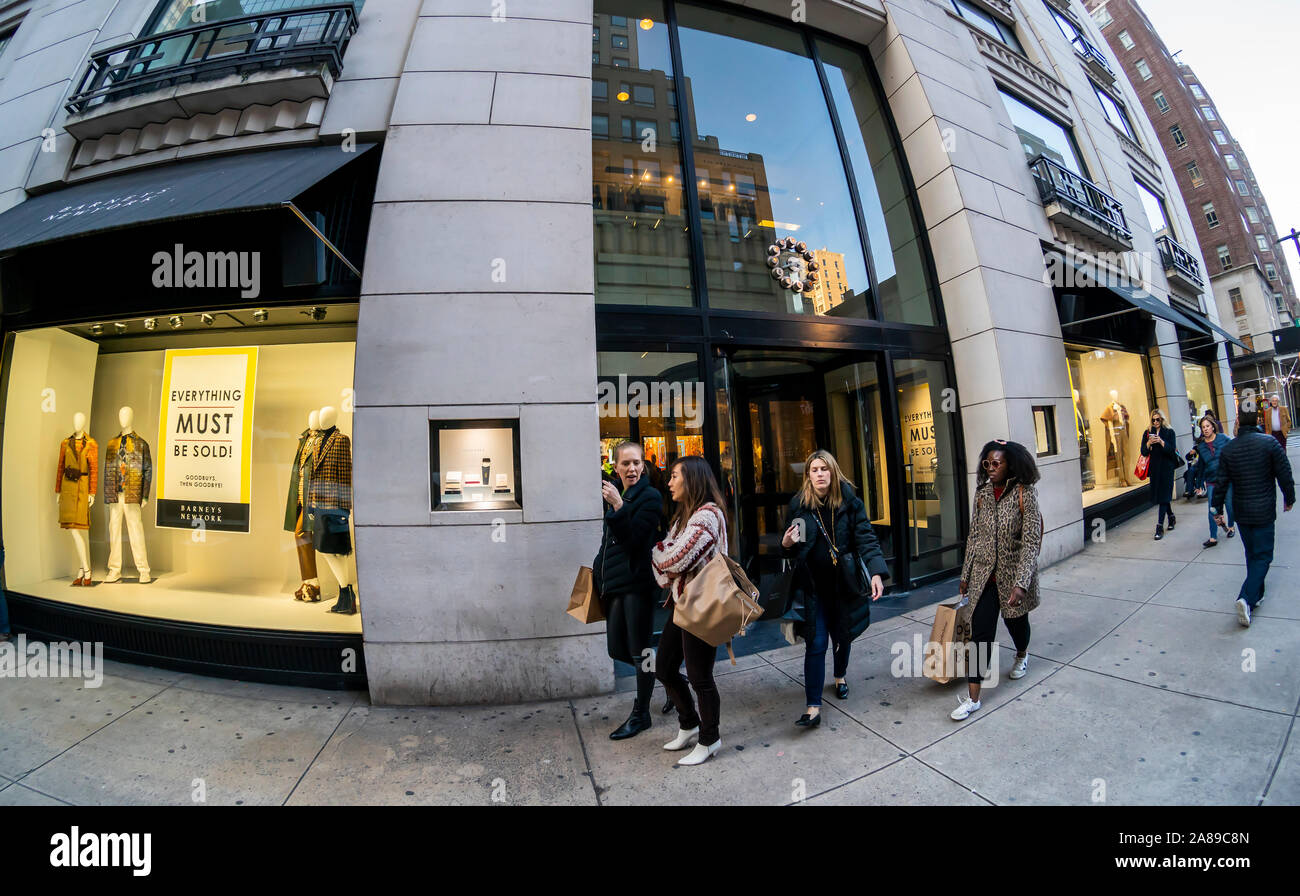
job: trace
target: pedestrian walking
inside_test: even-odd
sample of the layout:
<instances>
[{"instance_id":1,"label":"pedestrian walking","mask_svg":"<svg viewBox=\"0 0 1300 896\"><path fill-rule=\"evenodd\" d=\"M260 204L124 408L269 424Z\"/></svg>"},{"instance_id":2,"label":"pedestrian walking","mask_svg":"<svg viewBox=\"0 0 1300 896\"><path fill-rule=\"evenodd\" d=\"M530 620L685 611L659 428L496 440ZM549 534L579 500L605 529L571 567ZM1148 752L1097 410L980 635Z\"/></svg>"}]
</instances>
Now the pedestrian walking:
<instances>
[{"instance_id":1,"label":"pedestrian walking","mask_svg":"<svg viewBox=\"0 0 1300 896\"><path fill-rule=\"evenodd\" d=\"M815 450L805 460L803 485L790 503L787 514L788 527L782 538L783 554L795 565L792 592L801 598L805 625L805 681L806 711L795 724L809 729L819 725L825 678L825 657L829 642L832 646L835 693L840 700L847 698L849 691L846 676L852 640L863 632L869 619L869 604L855 594L846 577L858 575L856 561L860 560L870 574L870 601L878 600L884 593L883 579L890 575L863 501L858 497L833 456L826 450Z\"/></svg>"},{"instance_id":2,"label":"pedestrian walking","mask_svg":"<svg viewBox=\"0 0 1300 896\"><path fill-rule=\"evenodd\" d=\"M1292 423L1288 409L1280 405L1279 398L1276 394L1268 399L1268 406L1264 410L1262 424L1265 432L1275 438L1280 444L1285 454L1289 433Z\"/></svg>"},{"instance_id":3,"label":"pedestrian walking","mask_svg":"<svg viewBox=\"0 0 1300 896\"><path fill-rule=\"evenodd\" d=\"M1244 626L1250 626L1253 609L1263 600L1267 574L1273 558L1276 512L1276 485L1281 487L1285 513L1293 508L1296 498L1295 485L1290 464L1278 441L1260 432L1257 427L1258 413L1253 410L1238 413L1241 433L1220 455L1212 505L1219 525L1225 524L1222 514L1228 487L1233 489L1236 520L1246 558L1246 576L1235 602L1239 621Z\"/></svg>"},{"instance_id":4,"label":"pedestrian walking","mask_svg":"<svg viewBox=\"0 0 1300 896\"><path fill-rule=\"evenodd\" d=\"M690 456L676 460L670 468L668 487L674 506L668 533L651 551L656 582L669 589L667 602L672 608L661 635L655 664L657 676L678 711L679 731L676 737L663 746L667 751L685 750L695 739L695 749L678 763L687 767L703 763L720 749L720 697L712 674L717 648L675 625L675 607L689 581L720 551L727 552L727 524L721 491L712 471L702 457ZM679 672L684 658L689 681ZM699 703L698 712L691 694L692 688Z\"/></svg>"},{"instance_id":5,"label":"pedestrian walking","mask_svg":"<svg viewBox=\"0 0 1300 896\"><path fill-rule=\"evenodd\" d=\"M1183 463L1178 451L1174 431L1165 425L1165 416L1160 409L1151 411L1150 426L1144 434L1141 446L1141 455L1149 457L1148 477L1150 484L1149 500L1152 504L1158 507L1158 518L1154 539L1160 541L1163 537L1167 518L1169 531L1174 531L1176 519L1171 507L1175 469Z\"/></svg>"},{"instance_id":6,"label":"pedestrian walking","mask_svg":"<svg viewBox=\"0 0 1300 896\"><path fill-rule=\"evenodd\" d=\"M602 481L602 494L605 505L601 545L592 567L594 584L604 603L608 656L636 667L636 696L630 716L609 738L623 740L651 727L650 703L656 678L647 661L652 640L655 597L658 591L651 560L652 547L663 533L663 497L650 483L641 443L629 440L619 443L610 455L620 486Z\"/></svg>"},{"instance_id":7,"label":"pedestrian walking","mask_svg":"<svg viewBox=\"0 0 1300 896\"><path fill-rule=\"evenodd\" d=\"M959 722L981 708L981 682L991 667L999 610L1015 645L1017 658L1008 677L1015 680L1026 675L1031 631L1028 614L1039 605L1038 558L1043 532L1036 487L1040 475L1033 455L1020 443L994 439L981 449L974 508L959 585L960 594L971 599L971 641L976 645L976 667L968 672L968 691L950 717Z\"/></svg>"},{"instance_id":8,"label":"pedestrian walking","mask_svg":"<svg viewBox=\"0 0 1300 896\"><path fill-rule=\"evenodd\" d=\"M1217 430L1213 419L1207 415L1199 421L1199 427L1202 437L1196 444L1194 450L1197 456L1196 466L1200 469L1207 495L1207 511L1209 531L1209 537L1203 544L1204 549L1217 546L1218 524L1215 517L1213 495L1222 452L1233 440ZM1228 485L1224 505L1226 512L1227 524L1224 528L1229 539L1235 535L1232 486Z\"/></svg>"}]
</instances>

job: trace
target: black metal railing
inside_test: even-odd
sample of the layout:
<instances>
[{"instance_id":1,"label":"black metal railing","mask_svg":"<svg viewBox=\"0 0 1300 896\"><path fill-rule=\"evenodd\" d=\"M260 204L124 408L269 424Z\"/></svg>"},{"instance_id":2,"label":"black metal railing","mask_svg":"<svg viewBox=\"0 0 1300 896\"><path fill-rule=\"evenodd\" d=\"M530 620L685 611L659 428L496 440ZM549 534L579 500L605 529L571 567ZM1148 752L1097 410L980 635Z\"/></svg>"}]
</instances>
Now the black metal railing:
<instances>
[{"instance_id":1,"label":"black metal railing","mask_svg":"<svg viewBox=\"0 0 1300 896\"><path fill-rule=\"evenodd\" d=\"M1071 42L1076 52L1086 61L1094 63L1110 74L1115 74L1101 50L1090 42L1081 34L1077 34Z\"/></svg>"},{"instance_id":2,"label":"black metal railing","mask_svg":"<svg viewBox=\"0 0 1300 896\"><path fill-rule=\"evenodd\" d=\"M1126 240L1131 240L1132 235L1125 218L1122 203L1085 178L1071 171L1052 159L1039 155L1029 163L1039 189L1040 197L1044 203L1055 201L1067 206L1073 213L1082 216L1101 228L1112 232Z\"/></svg>"},{"instance_id":3,"label":"black metal railing","mask_svg":"<svg viewBox=\"0 0 1300 896\"><path fill-rule=\"evenodd\" d=\"M1203 284L1199 264L1196 258L1188 251L1168 236L1162 236L1154 240L1161 257L1163 265L1166 270L1175 269L1185 277L1199 286Z\"/></svg>"},{"instance_id":4,"label":"black metal railing","mask_svg":"<svg viewBox=\"0 0 1300 896\"><path fill-rule=\"evenodd\" d=\"M247 15L170 31L141 38L93 54L66 108L71 114L80 114L95 106L126 97L164 89L179 84L296 65L327 64L335 77L342 69L342 57L357 26L356 8L351 2L325 4L286 11Z\"/></svg>"}]
</instances>

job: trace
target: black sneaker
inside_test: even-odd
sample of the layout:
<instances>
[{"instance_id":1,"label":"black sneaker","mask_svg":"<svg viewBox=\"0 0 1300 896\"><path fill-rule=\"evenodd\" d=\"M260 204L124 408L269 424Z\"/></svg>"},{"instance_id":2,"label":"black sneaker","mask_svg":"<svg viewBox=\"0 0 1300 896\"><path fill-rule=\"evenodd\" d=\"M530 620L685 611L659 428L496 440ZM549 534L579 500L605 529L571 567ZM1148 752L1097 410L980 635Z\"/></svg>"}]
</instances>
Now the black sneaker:
<instances>
[{"instance_id":1,"label":"black sneaker","mask_svg":"<svg viewBox=\"0 0 1300 896\"><path fill-rule=\"evenodd\" d=\"M1160 540L1163 538L1163 534L1164 530L1162 526L1158 525L1156 528L1154 536L1154 540Z\"/></svg>"},{"instance_id":2,"label":"black sneaker","mask_svg":"<svg viewBox=\"0 0 1300 896\"><path fill-rule=\"evenodd\" d=\"M1174 531L1176 523L1176 519L1174 514L1171 511L1168 516L1168 524L1167 528L1170 532Z\"/></svg>"}]
</instances>

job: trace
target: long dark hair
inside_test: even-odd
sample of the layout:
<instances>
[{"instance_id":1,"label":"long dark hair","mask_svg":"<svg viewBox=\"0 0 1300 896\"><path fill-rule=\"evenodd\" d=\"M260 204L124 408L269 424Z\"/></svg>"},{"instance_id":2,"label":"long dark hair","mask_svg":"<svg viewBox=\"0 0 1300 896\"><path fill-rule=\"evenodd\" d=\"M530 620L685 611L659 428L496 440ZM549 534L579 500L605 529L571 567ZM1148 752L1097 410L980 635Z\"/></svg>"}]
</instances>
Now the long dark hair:
<instances>
[{"instance_id":1,"label":"long dark hair","mask_svg":"<svg viewBox=\"0 0 1300 896\"><path fill-rule=\"evenodd\" d=\"M984 462L993 451L1003 451L1008 467L1008 480L1013 479L1023 485L1031 485L1039 481L1040 476L1034 456L1027 448L1018 442L1007 440L993 440L984 445L980 453L977 475L977 487L982 487L989 479L988 471L984 467Z\"/></svg>"},{"instance_id":2,"label":"long dark hair","mask_svg":"<svg viewBox=\"0 0 1300 896\"><path fill-rule=\"evenodd\" d=\"M669 468L669 479L673 469L680 467L685 487L685 493L682 501L673 503L675 508L671 515L670 523L679 530L684 527L689 518L705 504L711 502L716 504L725 514L726 510L725 499L709 465L701 456L688 456L675 461Z\"/></svg>"}]
</instances>

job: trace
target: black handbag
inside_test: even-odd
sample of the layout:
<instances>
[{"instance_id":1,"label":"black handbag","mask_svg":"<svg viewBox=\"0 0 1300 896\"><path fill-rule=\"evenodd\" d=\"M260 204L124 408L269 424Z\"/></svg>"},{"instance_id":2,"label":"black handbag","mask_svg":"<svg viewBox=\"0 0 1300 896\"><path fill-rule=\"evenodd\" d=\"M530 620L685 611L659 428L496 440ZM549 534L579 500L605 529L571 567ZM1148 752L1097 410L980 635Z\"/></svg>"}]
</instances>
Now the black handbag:
<instances>
[{"instance_id":1,"label":"black handbag","mask_svg":"<svg viewBox=\"0 0 1300 896\"><path fill-rule=\"evenodd\" d=\"M312 522L313 542L315 550L321 553L339 555L346 555L352 552L349 527L349 512L345 510L313 508L309 513Z\"/></svg>"},{"instance_id":2,"label":"black handbag","mask_svg":"<svg viewBox=\"0 0 1300 896\"><path fill-rule=\"evenodd\" d=\"M771 619L785 616L792 607L797 573L796 564L788 560L783 560L781 570L765 593L761 595L758 602L764 609L763 619Z\"/></svg>"}]
</instances>

